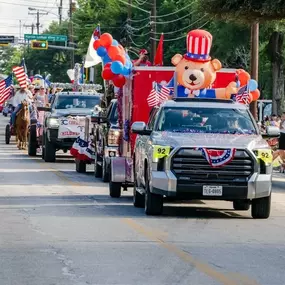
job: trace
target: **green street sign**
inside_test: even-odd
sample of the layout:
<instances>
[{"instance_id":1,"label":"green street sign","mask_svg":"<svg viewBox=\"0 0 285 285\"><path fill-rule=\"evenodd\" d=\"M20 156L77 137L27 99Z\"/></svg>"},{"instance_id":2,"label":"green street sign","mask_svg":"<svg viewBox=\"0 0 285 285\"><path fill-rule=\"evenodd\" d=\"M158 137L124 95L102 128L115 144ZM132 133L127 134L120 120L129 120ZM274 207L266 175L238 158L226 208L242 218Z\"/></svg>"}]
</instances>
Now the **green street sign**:
<instances>
[{"instance_id":1,"label":"green street sign","mask_svg":"<svg viewBox=\"0 0 285 285\"><path fill-rule=\"evenodd\" d=\"M53 35L43 34L39 35L31 34L24 34L24 39L27 40L41 40L46 41L63 42L67 42L67 36L63 35Z\"/></svg>"}]
</instances>

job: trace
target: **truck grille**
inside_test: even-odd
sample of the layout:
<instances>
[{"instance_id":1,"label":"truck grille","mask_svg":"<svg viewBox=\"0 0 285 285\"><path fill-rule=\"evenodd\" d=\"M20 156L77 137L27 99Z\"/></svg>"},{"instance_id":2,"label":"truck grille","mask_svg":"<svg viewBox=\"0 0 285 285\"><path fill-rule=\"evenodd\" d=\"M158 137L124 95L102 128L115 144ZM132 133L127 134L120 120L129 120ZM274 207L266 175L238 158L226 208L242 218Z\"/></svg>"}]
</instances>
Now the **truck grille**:
<instances>
[{"instance_id":1,"label":"truck grille","mask_svg":"<svg viewBox=\"0 0 285 285\"><path fill-rule=\"evenodd\" d=\"M171 162L171 170L176 176L178 185L196 184L201 185L209 184L230 185L244 186L254 171L254 163L252 159L245 150L236 150L235 157L230 163L218 168L212 168L199 150L182 148L174 155Z\"/></svg>"}]
</instances>

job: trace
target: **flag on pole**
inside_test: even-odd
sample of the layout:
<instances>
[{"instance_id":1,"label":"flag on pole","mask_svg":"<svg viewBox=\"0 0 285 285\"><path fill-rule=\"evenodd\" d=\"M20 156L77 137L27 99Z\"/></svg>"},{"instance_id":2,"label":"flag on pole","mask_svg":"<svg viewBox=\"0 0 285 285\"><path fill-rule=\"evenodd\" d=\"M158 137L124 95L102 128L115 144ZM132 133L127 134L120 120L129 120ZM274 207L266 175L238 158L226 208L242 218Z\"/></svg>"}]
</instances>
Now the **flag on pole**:
<instances>
[{"instance_id":1,"label":"flag on pole","mask_svg":"<svg viewBox=\"0 0 285 285\"><path fill-rule=\"evenodd\" d=\"M163 66L163 47L164 35L162 32L157 49L154 60L154 66Z\"/></svg>"},{"instance_id":2,"label":"flag on pole","mask_svg":"<svg viewBox=\"0 0 285 285\"><path fill-rule=\"evenodd\" d=\"M238 92L236 96L236 101L243 104L249 104L250 102L250 93L248 85L246 85L242 87L238 90Z\"/></svg>"},{"instance_id":3,"label":"flag on pole","mask_svg":"<svg viewBox=\"0 0 285 285\"><path fill-rule=\"evenodd\" d=\"M102 60L100 56L99 57L93 46L93 45L96 40L100 38L101 34L100 30L100 26L98 25L94 31L91 37L87 53L85 59L84 68L88 68L94 66L98 64L103 61Z\"/></svg>"},{"instance_id":4,"label":"flag on pole","mask_svg":"<svg viewBox=\"0 0 285 285\"><path fill-rule=\"evenodd\" d=\"M14 66L16 67L12 67L14 68L12 69L21 88L26 88L27 86L27 79L26 74L24 68L25 67L19 66Z\"/></svg>"},{"instance_id":5,"label":"flag on pole","mask_svg":"<svg viewBox=\"0 0 285 285\"><path fill-rule=\"evenodd\" d=\"M170 89L167 87L157 83L155 83L155 85L153 89L151 91L147 99L148 105L151 107L160 105L163 102L168 99L168 97L170 93Z\"/></svg>"},{"instance_id":6,"label":"flag on pole","mask_svg":"<svg viewBox=\"0 0 285 285\"><path fill-rule=\"evenodd\" d=\"M0 105L2 105L5 101L9 99L12 94L12 80L13 82L12 74L5 79L1 81L0 82Z\"/></svg>"}]
</instances>

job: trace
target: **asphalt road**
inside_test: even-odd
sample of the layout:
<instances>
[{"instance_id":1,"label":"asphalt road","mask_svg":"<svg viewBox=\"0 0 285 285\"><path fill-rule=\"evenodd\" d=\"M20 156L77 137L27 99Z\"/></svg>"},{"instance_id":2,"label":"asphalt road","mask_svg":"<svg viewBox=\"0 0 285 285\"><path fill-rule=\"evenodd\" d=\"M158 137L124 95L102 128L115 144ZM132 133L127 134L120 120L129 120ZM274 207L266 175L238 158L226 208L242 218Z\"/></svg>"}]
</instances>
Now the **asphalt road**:
<instances>
[{"instance_id":1,"label":"asphalt road","mask_svg":"<svg viewBox=\"0 0 285 285\"><path fill-rule=\"evenodd\" d=\"M132 207L131 191L127 192L119 199L111 199L108 195L107 185L94 178L93 173L79 174L75 172L75 166L71 158L60 157L56 163L45 163L39 158L30 158L25 151L18 151L14 141L9 145L4 145L4 127L8 120L0 114L0 285L83 285L87 284L158 285L215 285L219 284L236 285L285 285L285 183L285 175L275 174L272 214L268 220L253 220L249 212L236 212L232 210L232 204L227 202L196 202L181 204L170 204L165 207L164 215L160 217L146 217L143 210Z\"/></svg>"}]
</instances>

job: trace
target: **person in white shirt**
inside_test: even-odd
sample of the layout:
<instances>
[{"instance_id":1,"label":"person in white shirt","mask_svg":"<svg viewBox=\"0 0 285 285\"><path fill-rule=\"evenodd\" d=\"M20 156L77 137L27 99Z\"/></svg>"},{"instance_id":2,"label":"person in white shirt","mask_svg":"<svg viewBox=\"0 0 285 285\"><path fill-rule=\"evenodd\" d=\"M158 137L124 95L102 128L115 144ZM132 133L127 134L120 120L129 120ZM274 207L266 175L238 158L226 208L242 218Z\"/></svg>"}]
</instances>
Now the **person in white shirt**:
<instances>
[{"instance_id":1,"label":"person in white shirt","mask_svg":"<svg viewBox=\"0 0 285 285\"><path fill-rule=\"evenodd\" d=\"M32 101L32 94L29 90L25 88L22 88L18 91L17 91L13 99L13 105L15 108L14 112L11 115L11 123L13 127L15 125L16 117L17 112L19 111L22 105L22 103L25 99L30 105Z\"/></svg>"}]
</instances>

